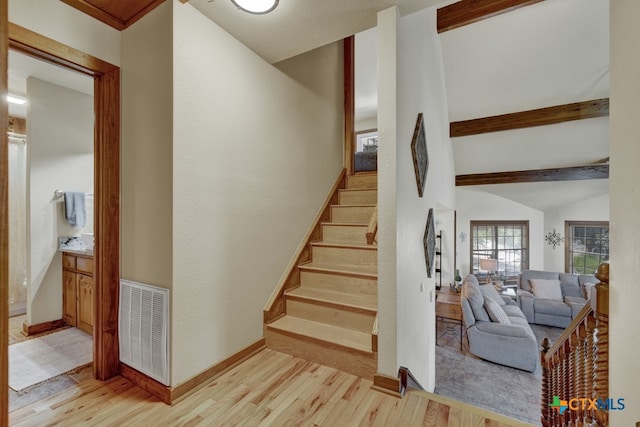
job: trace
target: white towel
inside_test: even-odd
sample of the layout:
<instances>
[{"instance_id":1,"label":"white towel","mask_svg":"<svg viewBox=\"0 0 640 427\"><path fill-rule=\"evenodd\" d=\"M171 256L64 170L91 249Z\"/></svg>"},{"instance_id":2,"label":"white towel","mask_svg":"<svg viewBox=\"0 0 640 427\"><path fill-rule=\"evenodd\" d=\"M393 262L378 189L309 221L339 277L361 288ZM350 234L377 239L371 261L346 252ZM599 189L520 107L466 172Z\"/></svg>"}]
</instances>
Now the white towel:
<instances>
[{"instance_id":1,"label":"white towel","mask_svg":"<svg viewBox=\"0 0 640 427\"><path fill-rule=\"evenodd\" d=\"M85 192L64 192L65 210L65 218L70 225L81 228L85 226L86 222Z\"/></svg>"}]
</instances>

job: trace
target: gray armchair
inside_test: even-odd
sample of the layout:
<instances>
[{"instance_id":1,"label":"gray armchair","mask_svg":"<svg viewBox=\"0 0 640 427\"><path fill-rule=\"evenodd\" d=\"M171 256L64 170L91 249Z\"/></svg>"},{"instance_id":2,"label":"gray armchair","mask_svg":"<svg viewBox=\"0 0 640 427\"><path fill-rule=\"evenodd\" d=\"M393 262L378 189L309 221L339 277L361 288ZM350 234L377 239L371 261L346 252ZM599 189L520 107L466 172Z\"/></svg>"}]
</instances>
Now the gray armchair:
<instances>
[{"instance_id":1,"label":"gray armchair","mask_svg":"<svg viewBox=\"0 0 640 427\"><path fill-rule=\"evenodd\" d=\"M510 297L501 297L491 283L480 286L476 278L472 275L468 275L464 280L462 285L461 304L464 325L467 332L470 353L489 361L531 372L535 371L538 361L538 346L535 336L524 315L516 303ZM486 301L485 297L490 298L498 303L508 318L504 323L492 320L485 307Z\"/></svg>"}]
</instances>

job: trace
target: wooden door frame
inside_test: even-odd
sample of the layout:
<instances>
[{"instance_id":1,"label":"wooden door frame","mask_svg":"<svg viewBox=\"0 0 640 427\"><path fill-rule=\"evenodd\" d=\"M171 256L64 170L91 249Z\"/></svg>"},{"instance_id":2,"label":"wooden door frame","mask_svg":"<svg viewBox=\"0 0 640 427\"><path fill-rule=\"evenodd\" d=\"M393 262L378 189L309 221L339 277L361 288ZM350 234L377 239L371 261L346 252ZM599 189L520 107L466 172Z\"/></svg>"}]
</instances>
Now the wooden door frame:
<instances>
[{"instance_id":1,"label":"wooden door frame","mask_svg":"<svg viewBox=\"0 0 640 427\"><path fill-rule=\"evenodd\" d=\"M120 182L120 69L116 66L12 23L8 23L6 37L8 48L55 65L90 76L94 79L94 217L94 232L96 236L94 250L94 321L93 374L96 379L105 380L119 374L119 352L117 335L119 292L119 216ZM2 289L1 306L7 306L7 289ZM6 358L8 340L1 336L4 343L2 357ZM2 200L2 212L7 210L8 201L6 195ZM6 194L7 177L2 176L2 191ZM4 87L6 92L6 54L4 55ZM5 276L9 273L3 270L2 287L6 288ZM6 251L7 239L3 238L1 250ZM0 386L6 394L6 382L1 382ZM6 107L3 115L6 130ZM6 0L2 0L1 8L6 5ZM5 366L5 360L0 360L0 365Z\"/></svg>"},{"instance_id":2,"label":"wooden door frame","mask_svg":"<svg viewBox=\"0 0 640 427\"><path fill-rule=\"evenodd\" d=\"M344 165L347 175L354 175L354 158L355 148L354 135L355 97L355 57L354 53L355 45L355 36L349 36L343 40L343 72L344 80L343 84L344 88Z\"/></svg>"},{"instance_id":3,"label":"wooden door frame","mask_svg":"<svg viewBox=\"0 0 640 427\"><path fill-rule=\"evenodd\" d=\"M8 245L9 238L8 215L8 142L7 131L0 133L0 344L0 426L8 425L8 341L9 334L8 330L9 320L8 287L9 277ZM8 129L8 106L5 100L8 93L7 60L8 56L8 0L0 0L0 94L1 98L0 105L0 129Z\"/></svg>"}]
</instances>

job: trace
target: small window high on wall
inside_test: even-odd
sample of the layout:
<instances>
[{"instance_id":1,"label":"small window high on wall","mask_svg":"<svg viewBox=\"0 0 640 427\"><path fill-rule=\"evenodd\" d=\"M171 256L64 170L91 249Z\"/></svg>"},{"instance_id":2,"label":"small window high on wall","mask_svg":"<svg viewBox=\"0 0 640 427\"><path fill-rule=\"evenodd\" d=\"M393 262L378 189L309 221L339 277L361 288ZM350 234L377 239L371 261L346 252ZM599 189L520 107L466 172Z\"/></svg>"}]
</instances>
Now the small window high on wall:
<instances>
[{"instance_id":1,"label":"small window high on wall","mask_svg":"<svg viewBox=\"0 0 640 427\"><path fill-rule=\"evenodd\" d=\"M529 221L471 221L471 265L473 274L482 274L480 267L480 258L491 258L497 260L497 272L508 278L514 278L529 266Z\"/></svg>"},{"instance_id":2,"label":"small window high on wall","mask_svg":"<svg viewBox=\"0 0 640 427\"><path fill-rule=\"evenodd\" d=\"M565 271L570 273L585 274L594 274L599 264L609 259L609 225L607 221L565 221Z\"/></svg>"}]
</instances>

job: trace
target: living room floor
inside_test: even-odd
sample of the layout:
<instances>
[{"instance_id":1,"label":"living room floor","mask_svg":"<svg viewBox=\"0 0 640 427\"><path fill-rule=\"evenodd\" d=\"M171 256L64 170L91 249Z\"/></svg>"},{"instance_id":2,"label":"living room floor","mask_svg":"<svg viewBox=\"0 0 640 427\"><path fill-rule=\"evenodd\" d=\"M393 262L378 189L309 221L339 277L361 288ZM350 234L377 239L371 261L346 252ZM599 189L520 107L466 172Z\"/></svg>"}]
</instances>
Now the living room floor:
<instances>
[{"instance_id":1,"label":"living room floor","mask_svg":"<svg viewBox=\"0 0 640 427\"><path fill-rule=\"evenodd\" d=\"M531 373L485 361L466 352L467 346L466 336L463 336L463 351L460 350L460 326L455 324L437 321L436 370L436 383L435 394L450 397L463 402L487 409L536 425L540 425L541 371L539 364L535 372ZM539 345L546 335L553 343L561 334L564 329L536 325L531 325Z\"/></svg>"}]
</instances>

